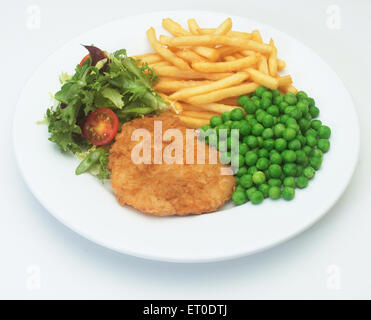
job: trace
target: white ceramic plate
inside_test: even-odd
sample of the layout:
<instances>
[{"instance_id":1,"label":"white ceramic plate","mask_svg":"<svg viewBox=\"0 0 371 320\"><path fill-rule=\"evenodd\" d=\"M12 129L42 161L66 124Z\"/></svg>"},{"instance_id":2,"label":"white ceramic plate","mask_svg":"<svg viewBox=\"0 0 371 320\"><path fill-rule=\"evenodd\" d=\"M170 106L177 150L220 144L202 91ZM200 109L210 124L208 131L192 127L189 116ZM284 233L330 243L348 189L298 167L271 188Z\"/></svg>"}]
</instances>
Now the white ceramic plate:
<instances>
[{"instance_id":1,"label":"white ceramic plate","mask_svg":"<svg viewBox=\"0 0 371 320\"><path fill-rule=\"evenodd\" d=\"M60 86L57 76L63 71L72 73L76 64L87 52L80 44L93 44L108 51L126 48L129 55L151 52L144 33L150 26L154 26L158 34L162 34L161 21L163 17L171 17L184 25L189 17L196 17L201 26L210 27L217 26L227 15L216 13L179 11L154 13L131 17L109 23L74 39L49 57L37 70L26 86L19 101L14 121L14 145L19 166L29 188L46 209L64 224L83 236L103 246L123 253L150 259L178 262L203 262L229 259L253 253L269 248L295 236L319 220L339 198L347 186L356 165L359 151L359 125L351 97L339 78L317 54L293 38L269 26L241 17L232 17L235 30L248 30L259 29L266 41L273 37L278 48L279 57L287 62L286 72L292 75L297 88L305 90L310 96L315 97L317 105L321 109L320 119L332 128L331 150L325 155L322 168L304 191L297 191L295 199L291 202L266 200L262 205L256 206L249 204L237 207L228 205L218 212L199 216L158 218L142 214L128 207L120 207L110 188L103 185L90 175L75 176L74 171L79 161L71 156L62 154L48 139L47 126L36 124L50 105L49 92L56 92Z\"/></svg>"}]
</instances>

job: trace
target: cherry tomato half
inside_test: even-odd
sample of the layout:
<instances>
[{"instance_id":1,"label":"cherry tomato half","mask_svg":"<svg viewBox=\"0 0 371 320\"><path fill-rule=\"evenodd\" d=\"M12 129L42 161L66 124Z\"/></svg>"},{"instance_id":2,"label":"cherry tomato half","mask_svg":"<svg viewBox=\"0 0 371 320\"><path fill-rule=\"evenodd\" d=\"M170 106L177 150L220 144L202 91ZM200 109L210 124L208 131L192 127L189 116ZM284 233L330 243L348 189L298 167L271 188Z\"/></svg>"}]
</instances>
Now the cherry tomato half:
<instances>
[{"instance_id":1,"label":"cherry tomato half","mask_svg":"<svg viewBox=\"0 0 371 320\"><path fill-rule=\"evenodd\" d=\"M83 136L93 144L96 145L104 145L112 141L116 135L118 131L119 127L119 122L118 118L115 113L111 110L107 108L101 108L91 112L88 116L84 123L82 130Z\"/></svg>"}]
</instances>

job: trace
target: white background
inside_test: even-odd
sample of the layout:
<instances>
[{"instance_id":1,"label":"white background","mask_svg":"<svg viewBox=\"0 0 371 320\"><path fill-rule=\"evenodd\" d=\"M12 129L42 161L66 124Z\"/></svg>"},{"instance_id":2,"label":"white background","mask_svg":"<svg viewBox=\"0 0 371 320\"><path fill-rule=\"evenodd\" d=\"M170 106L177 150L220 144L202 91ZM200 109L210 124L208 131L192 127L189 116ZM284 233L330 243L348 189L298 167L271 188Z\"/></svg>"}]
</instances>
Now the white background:
<instances>
[{"instance_id":1,"label":"white background","mask_svg":"<svg viewBox=\"0 0 371 320\"><path fill-rule=\"evenodd\" d=\"M371 2L367 0L347 1L287 1L250 1L246 0L210 1L191 0L183 1L122 1L75 1L68 0L58 1L34 0L8 2L0 12L0 72L1 144L0 225L0 298L41 299L67 298L154 299L239 299L302 298L306 299L371 298L371 182L370 105L371 44L369 33L371 29ZM55 220L37 201L28 190L15 164L11 133L14 108L23 86L36 68L49 55L70 39L92 28L113 20L140 13L175 9L208 10L243 16L268 24L293 36L312 48L338 73L353 97L361 123L361 150L359 164L349 186L341 199L322 220L309 230L292 240L265 252L248 257L226 262L194 265L153 262L122 255L100 247L80 237ZM32 29L28 7L37 5L41 12L40 28ZM334 29L331 23L331 8L340 9L340 29ZM122 33L131 30L117 30L117 38ZM39 274L40 287L35 286L37 280Z\"/></svg>"}]
</instances>

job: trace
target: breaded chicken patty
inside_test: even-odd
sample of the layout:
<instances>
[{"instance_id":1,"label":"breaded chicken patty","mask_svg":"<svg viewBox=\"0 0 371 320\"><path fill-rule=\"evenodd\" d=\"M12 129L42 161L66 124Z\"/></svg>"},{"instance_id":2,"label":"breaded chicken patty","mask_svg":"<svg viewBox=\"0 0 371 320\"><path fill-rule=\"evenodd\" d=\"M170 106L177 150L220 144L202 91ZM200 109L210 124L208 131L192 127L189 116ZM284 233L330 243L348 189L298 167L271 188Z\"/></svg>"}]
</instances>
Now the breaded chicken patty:
<instances>
[{"instance_id":1,"label":"breaded chicken patty","mask_svg":"<svg viewBox=\"0 0 371 320\"><path fill-rule=\"evenodd\" d=\"M209 164L209 146L205 146L203 142L198 141L205 149L205 164L196 164L197 136L190 139L194 144L186 143L186 128L178 118L162 116L160 117L147 117L135 119L123 125L121 132L116 136L116 140L110 151L109 166L111 173L111 183L120 205L129 205L145 213L159 216L199 214L216 211L221 206L230 199L234 190L235 178L231 175L221 174L221 167L228 171L228 167L219 163L219 156L217 164ZM184 137L182 144L183 151L183 158L182 162L170 164L165 161L165 151L162 164L154 164L154 121L162 121L162 134L168 129L178 128ZM150 164L143 163L137 164L133 161L134 148L144 140L132 141L132 135L136 129L146 129L151 135L150 155L151 159ZM193 147L194 153L194 164L189 164L191 156L187 159L186 155ZM173 140L161 142L163 151Z\"/></svg>"}]
</instances>

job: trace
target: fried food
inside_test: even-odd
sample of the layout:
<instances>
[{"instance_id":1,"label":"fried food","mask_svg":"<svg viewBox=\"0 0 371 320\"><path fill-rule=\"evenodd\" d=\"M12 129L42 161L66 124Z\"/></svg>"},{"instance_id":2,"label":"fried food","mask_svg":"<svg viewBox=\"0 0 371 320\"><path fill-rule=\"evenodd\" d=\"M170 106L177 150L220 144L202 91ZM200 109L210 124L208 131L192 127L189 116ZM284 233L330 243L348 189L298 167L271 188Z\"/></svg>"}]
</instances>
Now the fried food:
<instances>
[{"instance_id":1,"label":"fried food","mask_svg":"<svg viewBox=\"0 0 371 320\"><path fill-rule=\"evenodd\" d=\"M227 166L220 164L210 164L209 159L212 155L207 146L200 142L205 148L205 164L188 164L191 158L197 163L197 137L193 137L188 141L193 141L194 146L190 143L185 143L186 131L186 126L177 118L162 115L161 117L146 117L142 119L135 119L123 125L122 130L116 137L116 141L110 150L109 165L111 172L111 183L120 204L132 206L145 213L159 216L200 214L215 211L231 198L234 188L234 175L221 175L221 169L230 170ZM181 164L171 163L154 164L154 129L155 121L162 121L162 132L164 136L167 129L179 129L183 136L183 158ZM151 164L135 164L132 159L132 151L140 142L131 140L133 132L137 129L146 129L151 135ZM163 141L163 150L173 142ZM192 155L192 147L194 155Z\"/></svg>"}]
</instances>

